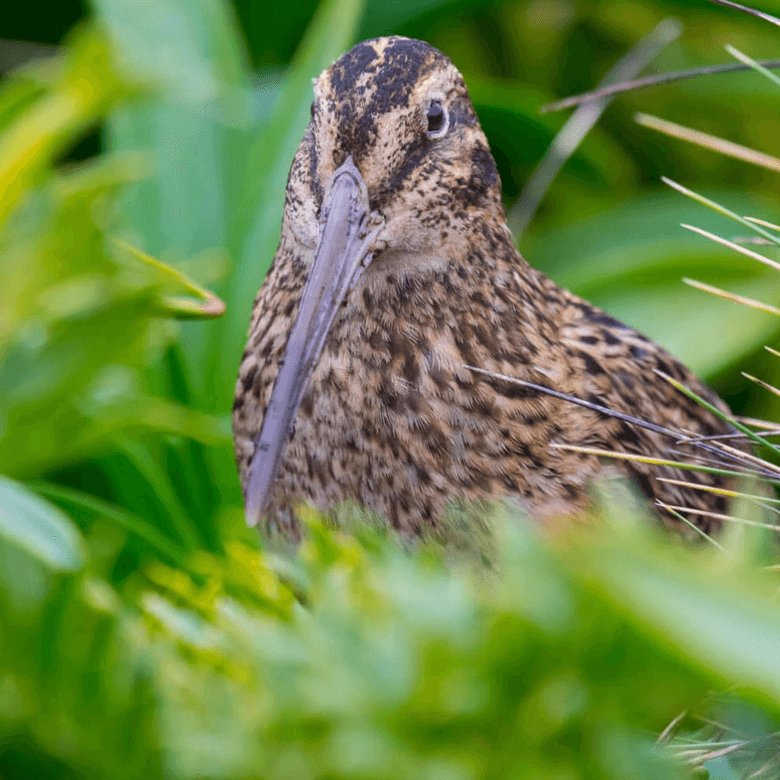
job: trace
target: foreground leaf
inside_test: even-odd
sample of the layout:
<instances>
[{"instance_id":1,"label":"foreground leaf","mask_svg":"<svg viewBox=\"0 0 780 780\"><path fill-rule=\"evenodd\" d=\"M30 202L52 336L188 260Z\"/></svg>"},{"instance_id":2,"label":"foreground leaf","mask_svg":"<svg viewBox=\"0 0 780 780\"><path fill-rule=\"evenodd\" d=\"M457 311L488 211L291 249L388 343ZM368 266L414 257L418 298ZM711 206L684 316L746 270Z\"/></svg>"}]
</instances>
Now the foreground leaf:
<instances>
[{"instance_id":1,"label":"foreground leaf","mask_svg":"<svg viewBox=\"0 0 780 780\"><path fill-rule=\"evenodd\" d=\"M19 482L0 476L0 535L22 548L53 569L65 571L74 571L80 569L86 561L86 553L83 540L77 527L63 511L35 494Z\"/></svg>"}]
</instances>

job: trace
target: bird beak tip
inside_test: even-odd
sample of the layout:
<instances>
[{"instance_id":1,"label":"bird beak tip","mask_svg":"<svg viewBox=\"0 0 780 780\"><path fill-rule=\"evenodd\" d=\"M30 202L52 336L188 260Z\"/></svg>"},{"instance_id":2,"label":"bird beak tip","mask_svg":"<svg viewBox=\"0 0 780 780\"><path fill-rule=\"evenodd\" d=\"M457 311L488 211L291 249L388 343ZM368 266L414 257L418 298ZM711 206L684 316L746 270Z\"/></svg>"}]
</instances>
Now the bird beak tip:
<instances>
[{"instance_id":1,"label":"bird beak tip","mask_svg":"<svg viewBox=\"0 0 780 780\"><path fill-rule=\"evenodd\" d=\"M251 492L248 492L245 501L245 508L244 515L246 524L248 528L258 527L261 515L261 511L257 501L257 496L252 494Z\"/></svg>"}]
</instances>

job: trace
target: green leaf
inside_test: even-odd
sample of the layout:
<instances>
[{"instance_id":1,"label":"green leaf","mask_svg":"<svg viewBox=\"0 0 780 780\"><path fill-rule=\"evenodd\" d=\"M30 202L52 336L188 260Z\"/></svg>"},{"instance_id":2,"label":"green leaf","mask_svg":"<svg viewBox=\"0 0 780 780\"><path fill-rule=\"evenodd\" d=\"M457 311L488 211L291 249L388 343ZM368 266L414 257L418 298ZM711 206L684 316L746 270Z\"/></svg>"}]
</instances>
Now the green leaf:
<instances>
[{"instance_id":1,"label":"green leaf","mask_svg":"<svg viewBox=\"0 0 780 780\"><path fill-rule=\"evenodd\" d=\"M0 534L55 570L74 571L83 567L86 561L86 549L79 530L68 516L54 505L38 496L20 483L0 475Z\"/></svg>"},{"instance_id":2,"label":"green leaf","mask_svg":"<svg viewBox=\"0 0 780 780\"><path fill-rule=\"evenodd\" d=\"M231 193L229 212L234 216L230 229L230 250L239 260L225 294L228 316L215 328L210 330L212 362L207 374L221 378L236 376L249 318L251 304L273 258L278 243L288 171L309 118L309 110L312 100L311 80L353 44L365 0L326 0L319 7L284 79L272 118L252 138L245 155L240 186ZM213 391L227 407L232 386L222 381Z\"/></svg>"},{"instance_id":3,"label":"green leaf","mask_svg":"<svg viewBox=\"0 0 780 780\"><path fill-rule=\"evenodd\" d=\"M228 245L228 189L244 166L245 137L252 119L251 77L239 32L229 4L220 0L162 0L154 5L138 1L98 0L98 12L127 67L138 77L141 73L154 80L159 89L143 101L121 106L110 116L107 131L109 149L147 151L152 161L153 175L124 191L120 212L122 226L133 244L170 264ZM186 360L195 405L211 410L228 407L223 389L216 404L212 387L220 382L207 371L212 350L224 351L224 344L215 343L211 325L203 328L200 323L187 323L182 329L180 343ZM171 29L179 33L172 40Z\"/></svg>"},{"instance_id":4,"label":"green leaf","mask_svg":"<svg viewBox=\"0 0 780 780\"><path fill-rule=\"evenodd\" d=\"M650 547L639 548L626 537L624 544L595 554L591 547L579 560L588 581L632 623L641 627L658 647L686 660L694 668L705 669L725 686L736 684L771 708L776 714L780 712L780 615L769 597L763 597L753 581L751 591L744 580L737 586L734 575L708 566L709 577L703 579L704 568L674 564L670 555L659 557L660 545L654 556Z\"/></svg>"},{"instance_id":5,"label":"green leaf","mask_svg":"<svg viewBox=\"0 0 780 780\"><path fill-rule=\"evenodd\" d=\"M172 267L134 247L126 242L117 240L117 246L127 252L133 257L158 272L161 279L181 289L182 288L202 302L199 303L189 298L168 296L164 298L164 311L170 316L186 319L209 319L221 317L224 313L225 309L224 303L215 295L197 284L181 271Z\"/></svg>"},{"instance_id":6,"label":"green leaf","mask_svg":"<svg viewBox=\"0 0 780 780\"><path fill-rule=\"evenodd\" d=\"M225 84L237 89L245 88L247 74L242 44L228 5L220 0L164 0L151 4L142 0L96 0L95 5L98 17L108 32L119 63L132 79L162 87L185 102L206 102L222 96Z\"/></svg>"}]
</instances>

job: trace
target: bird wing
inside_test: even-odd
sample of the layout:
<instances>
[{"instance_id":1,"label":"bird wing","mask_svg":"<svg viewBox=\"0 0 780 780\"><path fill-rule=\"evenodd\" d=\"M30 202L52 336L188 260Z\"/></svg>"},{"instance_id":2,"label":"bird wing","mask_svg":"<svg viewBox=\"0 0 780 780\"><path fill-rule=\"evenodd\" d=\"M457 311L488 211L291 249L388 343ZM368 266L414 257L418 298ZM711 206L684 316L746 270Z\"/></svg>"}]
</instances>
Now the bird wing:
<instances>
[{"instance_id":1,"label":"bird wing","mask_svg":"<svg viewBox=\"0 0 780 780\"><path fill-rule=\"evenodd\" d=\"M587 446L623 453L700 465L735 469L733 456L724 453L716 442L690 443L686 439L736 434L732 426L693 399L676 389L664 376L668 376L685 386L724 414L729 414L729 408L682 363L641 333L575 296L570 296L561 333L561 342L574 373L582 376L581 389L586 399L622 414L650 424L646 426L602 413L596 425L578 432L578 438ZM724 514L727 502L723 495L707 491L706 487L733 488L733 480L719 475L632 460L628 460L622 467L650 499L669 506L691 508L687 518L708 533L720 524L715 517L695 513ZM659 477L703 486L687 487L660 481ZM748 445L730 440L729 445L748 452ZM675 524L672 513L667 513L670 523Z\"/></svg>"}]
</instances>

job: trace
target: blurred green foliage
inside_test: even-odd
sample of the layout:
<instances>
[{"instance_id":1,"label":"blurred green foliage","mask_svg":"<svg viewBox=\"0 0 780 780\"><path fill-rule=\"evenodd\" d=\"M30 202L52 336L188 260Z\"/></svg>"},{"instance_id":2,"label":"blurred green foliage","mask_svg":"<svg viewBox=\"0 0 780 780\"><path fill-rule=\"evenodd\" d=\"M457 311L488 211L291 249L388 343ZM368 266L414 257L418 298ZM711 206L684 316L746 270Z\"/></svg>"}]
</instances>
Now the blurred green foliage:
<instances>
[{"instance_id":1,"label":"blurred green foliage","mask_svg":"<svg viewBox=\"0 0 780 780\"><path fill-rule=\"evenodd\" d=\"M542 102L592 87L619 57L669 12L679 15L685 31L654 63L659 71L727 59L717 48L728 42L758 57L773 55L774 30L704 1L573 0L410 2L331 0L276 6L217 0L95 0L90 18L71 32L55 58L26 65L0 85L0 577L0 777L676 777L686 773L654 736L686 709L713 720L719 706L702 704L710 692L736 687L752 705L753 738L771 753L780 700L780 636L771 575L754 573L773 546L762 538L733 534L723 552L674 550L628 522L621 501L603 514L607 534L574 533L542 540L521 519L498 511L491 569L428 548L402 552L394 541L367 533L345 538L309 516L310 537L295 563L259 552L259 541L244 528L229 436L228 411L251 302L276 248L287 170L309 114L310 79L358 39L392 32L425 38L449 54L464 73L499 164L509 206L565 118L537 113ZM775 181L743 165L656 135L632 122L639 108L777 154L776 95L755 73L671 85L619 98L564 168L523 240L523 250L536 266L661 341L739 400L746 387L729 375L737 364L761 375L755 354L776 332L776 319L719 301L679 284L686 274L776 304L778 275L677 228L681 220L723 232L723 222L657 183L663 173L707 193L737 211L776 220ZM193 292L188 282L140 260L127 244L165 261L226 300L222 321L184 322L172 319L171 296ZM85 163L74 164L73 147L99 125L105 149ZM707 766L725 778L756 771L757 752L742 762L713 758ZM772 405L759 401L739 410L772 414ZM710 723L684 723L691 740Z\"/></svg>"},{"instance_id":2,"label":"blurred green foliage","mask_svg":"<svg viewBox=\"0 0 780 780\"><path fill-rule=\"evenodd\" d=\"M4 631L0 769L4 776L75 777L339 778L444 777L674 778L686 774L654 737L674 717L705 698L713 687L738 684L744 697L764 706L765 718L779 711L780 620L772 597L773 581L734 567L734 556L673 551L633 527L608 526L603 536L571 534L552 543L516 516L495 517L499 553L493 572L450 561L431 551L403 552L394 540L368 535L359 540L332 532L313 514L308 517L309 538L293 566L235 542L220 557L201 552L190 559L190 573L161 564L148 567L120 595L104 579L85 573L53 577L26 558L5 558L15 575L3 591L0 614ZM718 717L717 705L701 705L697 717Z\"/></svg>"}]
</instances>

